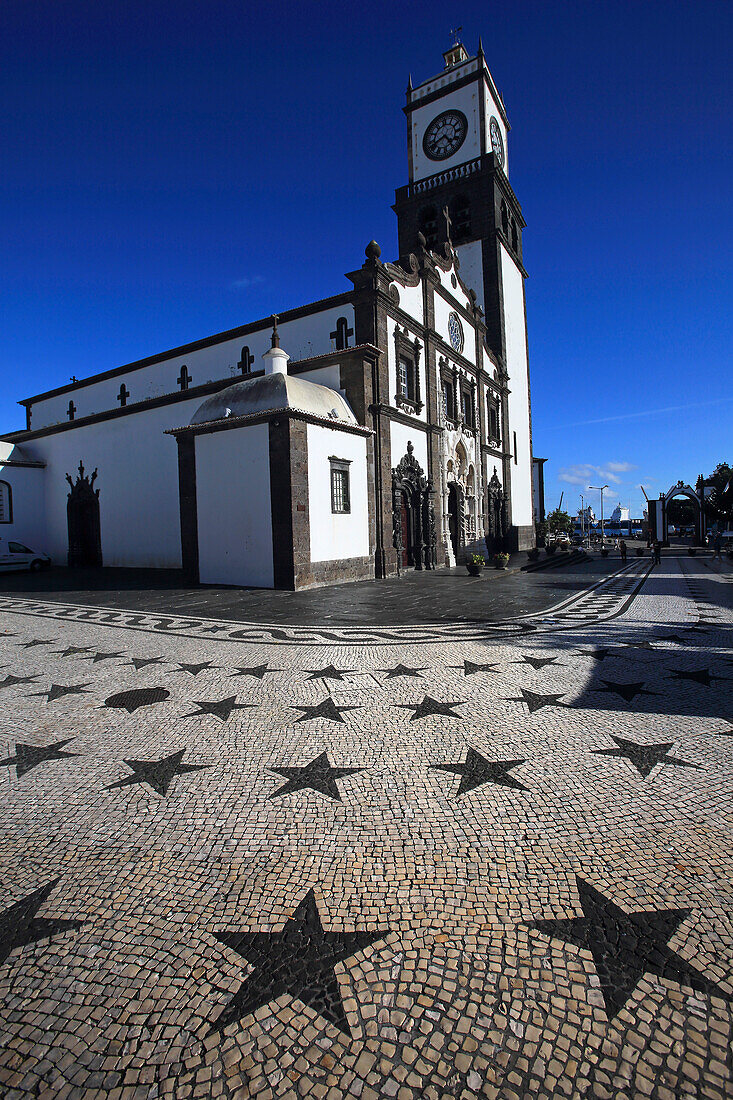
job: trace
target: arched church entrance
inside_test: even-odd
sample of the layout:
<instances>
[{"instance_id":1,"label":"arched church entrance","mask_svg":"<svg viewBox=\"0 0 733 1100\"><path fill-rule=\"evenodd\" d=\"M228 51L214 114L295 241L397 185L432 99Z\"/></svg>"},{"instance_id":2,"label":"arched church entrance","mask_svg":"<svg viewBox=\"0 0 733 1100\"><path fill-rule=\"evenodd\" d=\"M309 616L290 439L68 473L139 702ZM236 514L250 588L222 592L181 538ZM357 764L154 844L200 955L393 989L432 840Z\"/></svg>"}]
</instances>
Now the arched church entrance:
<instances>
[{"instance_id":1,"label":"arched church entrance","mask_svg":"<svg viewBox=\"0 0 733 1100\"><path fill-rule=\"evenodd\" d=\"M486 506L486 536L487 550L490 556L494 554L505 550L507 525L506 520L506 503L502 485L498 478L495 466L487 487Z\"/></svg>"},{"instance_id":2,"label":"arched church entrance","mask_svg":"<svg viewBox=\"0 0 733 1100\"><path fill-rule=\"evenodd\" d=\"M96 467L90 478L85 475L82 462L80 462L76 482L67 473L66 478L71 488L67 501L68 548L68 567L102 567L102 560L99 499L99 489L94 489L94 482L97 476Z\"/></svg>"},{"instance_id":3,"label":"arched church entrance","mask_svg":"<svg viewBox=\"0 0 733 1100\"><path fill-rule=\"evenodd\" d=\"M419 570L436 568L436 535L432 483L427 479L415 456L413 444L408 441L407 452L392 473L393 519L393 544L397 552L398 573L407 568Z\"/></svg>"}]
</instances>

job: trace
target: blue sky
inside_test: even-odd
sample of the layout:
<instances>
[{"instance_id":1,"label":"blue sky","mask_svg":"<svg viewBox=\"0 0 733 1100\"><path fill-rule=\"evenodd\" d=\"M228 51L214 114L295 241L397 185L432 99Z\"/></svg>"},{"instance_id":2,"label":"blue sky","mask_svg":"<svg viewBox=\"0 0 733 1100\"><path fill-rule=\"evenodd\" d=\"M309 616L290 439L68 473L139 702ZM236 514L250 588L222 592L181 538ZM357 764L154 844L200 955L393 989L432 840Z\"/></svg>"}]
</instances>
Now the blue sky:
<instances>
[{"instance_id":1,"label":"blue sky","mask_svg":"<svg viewBox=\"0 0 733 1100\"><path fill-rule=\"evenodd\" d=\"M396 257L395 188L406 182L404 92L409 72L417 83L438 71L456 21L471 53L479 36L510 116L511 179L528 223L524 237L535 453L546 458L547 504L576 508L587 484L610 483L609 506L619 500L641 513L641 483L650 495L730 460L733 389L731 365L731 98L729 52L733 5L718 0L462 3L314 3L129 0L4 0L0 8L0 139L4 164L0 179L0 427L8 431L24 424L16 399L347 288L343 273L362 264L364 244L376 237L386 258Z\"/></svg>"}]
</instances>

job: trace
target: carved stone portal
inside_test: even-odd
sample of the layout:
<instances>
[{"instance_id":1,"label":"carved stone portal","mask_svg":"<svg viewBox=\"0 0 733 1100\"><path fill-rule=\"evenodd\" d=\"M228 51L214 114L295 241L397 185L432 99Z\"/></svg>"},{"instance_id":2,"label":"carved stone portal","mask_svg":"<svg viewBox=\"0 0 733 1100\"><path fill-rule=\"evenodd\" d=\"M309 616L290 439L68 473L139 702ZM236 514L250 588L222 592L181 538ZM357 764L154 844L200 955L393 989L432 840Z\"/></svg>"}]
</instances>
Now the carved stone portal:
<instances>
[{"instance_id":1,"label":"carved stone portal","mask_svg":"<svg viewBox=\"0 0 733 1100\"><path fill-rule=\"evenodd\" d=\"M434 489L415 457L413 444L408 441L407 452L392 473L393 533L393 544L397 552L398 573L409 566L419 570L436 568L436 534L434 508Z\"/></svg>"},{"instance_id":2,"label":"carved stone portal","mask_svg":"<svg viewBox=\"0 0 733 1100\"><path fill-rule=\"evenodd\" d=\"M487 487L487 512L486 535L487 551L490 556L505 549L507 526L507 504L502 486L497 474L495 466Z\"/></svg>"},{"instance_id":3,"label":"carved stone portal","mask_svg":"<svg viewBox=\"0 0 733 1100\"><path fill-rule=\"evenodd\" d=\"M68 567L102 567L102 559L99 500L99 489L93 487L98 473L96 467L90 478L85 474L83 464L80 460L76 482L66 473L66 479L70 486L67 502L68 548Z\"/></svg>"}]
</instances>

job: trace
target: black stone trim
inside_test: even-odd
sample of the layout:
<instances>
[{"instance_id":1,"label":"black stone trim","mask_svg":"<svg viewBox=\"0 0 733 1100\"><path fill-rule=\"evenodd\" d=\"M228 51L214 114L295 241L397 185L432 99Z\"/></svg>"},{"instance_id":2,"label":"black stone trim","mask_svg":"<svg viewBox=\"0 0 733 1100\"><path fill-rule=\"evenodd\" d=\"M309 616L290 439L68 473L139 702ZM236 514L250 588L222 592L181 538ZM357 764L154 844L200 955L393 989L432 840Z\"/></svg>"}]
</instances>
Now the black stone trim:
<instances>
[{"instance_id":1,"label":"black stone trim","mask_svg":"<svg viewBox=\"0 0 733 1100\"><path fill-rule=\"evenodd\" d=\"M449 93L475 82L480 82L483 76L483 81L495 100L497 109L509 133L511 128L501 97L487 69L479 64L478 68L455 81L437 88L434 92L428 93L421 97L416 94L419 89L414 89L407 104L403 109L408 118L413 111L444 97ZM443 73L424 82L426 84L439 79ZM479 58L469 58L466 65Z\"/></svg>"},{"instance_id":2,"label":"black stone trim","mask_svg":"<svg viewBox=\"0 0 733 1100\"><path fill-rule=\"evenodd\" d=\"M4 466L22 468L45 468L47 464L45 462L37 461L4 460L0 458L0 466ZM4 442L6 437L0 437Z\"/></svg>"},{"instance_id":3,"label":"black stone trim","mask_svg":"<svg viewBox=\"0 0 733 1100\"><path fill-rule=\"evenodd\" d=\"M259 413L190 425L165 430L164 434L179 437L185 435L191 436L229 430L243 426L247 426L277 419L306 421L332 430L365 436L373 435L372 429L356 424L351 424L338 420L322 418L299 409L284 408L267 410Z\"/></svg>"},{"instance_id":4,"label":"black stone trim","mask_svg":"<svg viewBox=\"0 0 733 1100\"><path fill-rule=\"evenodd\" d=\"M291 467L290 422L285 416L269 420L269 452L273 571L274 588L291 590L295 589L295 567L293 551L293 533Z\"/></svg>"},{"instance_id":5,"label":"black stone trim","mask_svg":"<svg viewBox=\"0 0 733 1100\"><path fill-rule=\"evenodd\" d=\"M178 449L179 495L182 566L187 582L195 584L199 582L199 558L195 445L195 438L191 436L182 436L177 439Z\"/></svg>"},{"instance_id":6,"label":"black stone trim","mask_svg":"<svg viewBox=\"0 0 733 1100\"><path fill-rule=\"evenodd\" d=\"M272 328L271 316L192 342L134 362L99 373L73 383L22 400L17 403L27 407L37 402L89 386L89 385L156 364L243 336L262 331L268 331ZM289 322L314 313L322 312L339 305L352 303L353 289L278 314L278 322L281 326Z\"/></svg>"}]
</instances>

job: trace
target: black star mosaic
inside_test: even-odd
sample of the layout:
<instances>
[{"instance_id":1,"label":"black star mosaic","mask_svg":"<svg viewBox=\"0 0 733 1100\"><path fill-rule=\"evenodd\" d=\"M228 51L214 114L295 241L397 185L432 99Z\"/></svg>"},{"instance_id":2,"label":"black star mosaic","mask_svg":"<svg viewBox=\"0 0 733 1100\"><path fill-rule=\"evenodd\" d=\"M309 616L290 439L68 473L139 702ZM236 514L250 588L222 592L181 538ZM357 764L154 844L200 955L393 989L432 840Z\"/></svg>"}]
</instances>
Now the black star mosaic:
<instances>
[{"instance_id":1,"label":"black star mosaic","mask_svg":"<svg viewBox=\"0 0 733 1100\"><path fill-rule=\"evenodd\" d=\"M565 919L535 920L529 925L548 936L557 938L590 952L593 958L603 994L607 1015L612 1019L621 1010L644 973L650 973L700 992L730 1000L731 996L695 969L683 958L667 947L668 943L693 910L687 908L625 913L612 901L582 879L576 878L583 915Z\"/></svg>"},{"instance_id":2,"label":"black star mosaic","mask_svg":"<svg viewBox=\"0 0 733 1100\"><path fill-rule=\"evenodd\" d=\"M110 785L105 789L110 790L136 784L146 783L159 794L163 796L167 795L170 784L175 776L204 769L212 765L191 765L182 763L186 750L184 749L158 760L149 761L125 759L124 763L133 770L133 775L129 776Z\"/></svg>"},{"instance_id":3,"label":"black star mosaic","mask_svg":"<svg viewBox=\"0 0 733 1100\"><path fill-rule=\"evenodd\" d=\"M30 676L18 677L12 674L8 674L0 683L0 688L9 687L18 684L30 683L37 680L39 676Z\"/></svg>"},{"instance_id":4,"label":"black star mosaic","mask_svg":"<svg viewBox=\"0 0 733 1100\"><path fill-rule=\"evenodd\" d=\"M230 675L231 677L244 676L248 676L262 680L267 672L280 672L285 670L277 668L272 668L266 663L256 666L248 667L238 666Z\"/></svg>"},{"instance_id":5,"label":"black star mosaic","mask_svg":"<svg viewBox=\"0 0 733 1100\"><path fill-rule=\"evenodd\" d=\"M440 715L455 718L462 721L463 719L461 715L456 714L454 708L463 705L466 701L439 702L426 694L420 703L406 704L394 704L402 709L408 709L413 711L411 721L434 715Z\"/></svg>"},{"instance_id":6,"label":"black star mosaic","mask_svg":"<svg viewBox=\"0 0 733 1100\"><path fill-rule=\"evenodd\" d=\"M627 702L631 702L637 695L647 695L652 696L658 693L644 690L644 682L626 683L606 681L605 679L601 682L606 686L589 689L592 691L617 695L622 698Z\"/></svg>"},{"instance_id":7,"label":"black star mosaic","mask_svg":"<svg viewBox=\"0 0 733 1100\"><path fill-rule=\"evenodd\" d=\"M559 659L557 656L548 658L541 658L523 654L520 660L511 663L525 664L529 665L536 670L540 670L548 665L555 664ZM559 665L558 667L564 667L566 666Z\"/></svg>"},{"instance_id":8,"label":"black star mosaic","mask_svg":"<svg viewBox=\"0 0 733 1100\"><path fill-rule=\"evenodd\" d=\"M92 652L91 647L80 647L70 646L62 651L56 651L60 657L67 657L71 655L75 655Z\"/></svg>"},{"instance_id":9,"label":"black star mosaic","mask_svg":"<svg viewBox=\"0 0 733 1100\"><path fill-rule=\"evenodd\" d=\"M153 688L133 689L114 694L105 700L105 706L114 709L125 709L129 713L133 713L136 709L162 702L169 698L171 692L159 686Z\"/></svg>"},{"instance_id":10,"label":"black star mosaic","mask_svg":"<svg viewBox=\"0 0 733 1100\"><path fill-rule=\"evenodd\" d=\"M88 683L77 685L63 685L51 684L50 690L37 693L32 693L29 697L46 697L46 702L51 702L66 695L86 693L89 687Z\"/></svg>"},{"instance_id":11,"label":"black star mosaic","mask_svg":"<svg viewBox=\"0 0 733 1100\"><path fill-rule=\"evenodd\" d=\"M342 1001L335 966L386 936L388 931L331 932L323 928L312 888L279 932L256 932L233 930L211 932L217 940L246 960L254 969L214 1022L211 1031L221 1031L285 994L310 1007L347 1037L351 1034Z\"/></svg>"},{"instance_id":12,"label":"black star mosaic","mask_svg":"<svg viewBox=\"0 0 733 1100\"><path fill-rule=\"evenodd\" d=\"M323 718L334 721L343 722L342 712L360 708L355 705L337 705L331 697L328 697L319 703L314 705L294 705L291 709L297 709L303 712L301 716L297 719L298 722L307 721L318 718Z\"/></svg>"},{"instance_id":13,"label":"black star mosaic","mask_svg":"<svg viewBox=\"0 0 733 1100\"><path fill-rule=\"evenodd\" d=\"M619 642L616 649L638 649L656 652L654 645L648 640L642 640L640 641Z\"/></svg>"},{"instance_id":14,"label":"black star mosaic","mask_svg":"<svg viewBox=\"0 0 733 1100\"><path fill-rule=\"evenodd\" d=\"M463 671L465 676L470 676L479 673L490 672L499 675L496 663L491 663L487 664L475 663L465 659L462 665L448 666L448 667Z\"/></svg>"},{"instance_id":15,"label":"black star mosaic","mask_svg":"<svg viewBox=\"0 0 733 1100\"><path fill-rule=\"evenodd\" d=\"M360 772L363 768L337 768L330 765L327 752L324 752L302 767L290 767L269 766L268 770L276 772L288 780L268 797L272 798L299 791L307 788L312 789L332 799L341 801L341 796L336 780L342 777Z\"/></svg>"},{"instance_id":16,"label":"black star mosaic","mask_svg":"<svg viewBox=\"0 0 733 1100\"><path fill-rule=\"evenodd\" d=\"M386 679L401 677L405 677L422 678L421 673L426 670L426 666L412 667L399 663L391 669L379 669L378 671L386 673Z\"/></svg>"},{"instance_id":17,"label":"black star mosaic","mask_svg":"<svg viewBox=\"0 0 733 1100\"><path fill-rule=\"evenodd\" d=\"M105 660L120 658L126 656L123 651L94 651L89 659L94 663L98 663Z\"/></svg>"},{"instance_id":18,"label":"black star mosaic","mask_svg":"<svg viewBox=\"0 0 733 1100\"><path fill-rule=\"evenodd\" d=\"M6 961L11 952L17 948L51 937L57 933L77 928L84 922L77 920L71 920L55 918L40 918L35 915L52 892L60 879L56 878L0 912L0 964Z\"/></svg>"},{"instance_id":19,"label":"black star mosaic","mask_svg":"<svg viewBox=\"0 0 733 1100\"><path fill-rule=\"evenodd\" d=\"M173 670L187 673L196 678L200 672L213 668L216 669L220 667L213 664L212 660L199 663L180 663L177 668Z\"/></svg>"},{"instance_id":20,"label":"black star mosaic","mask_svg":"<svg viewBox=\"0 0 733 1100\"><path fill-rule=\"evenodd\" d=\"M19 779L38 765L47 761L77 756L81 754L62 751L63 747L68 744L73 738L55 742L47 746L40 746L16 742L15 747L15 755L0 761L0 765L15 765L17 778Z\"/></svg>"},{"instance_id":21,"label":"black star mosaic","mask_svg":"<svg viewBox=\"0 0 733 1100\"><path fill-rule=\"evenodd\" d=\"M55 643L57 639L33 639L27 642L17 643L24 648L30 648L41 645L50 645Z\"/></svg>"},{"instance_id":22,"label":"black star mosaic","mask_svg":"<svg viewBox=\"0 0 733 1100\"><path fill-rule=\"evenodd\" d=\"M194 705L200 709L186 714L182 717L190 717L202 715L213 715L223 722L227 721L234 710L239 709L250 709L256 707L258 704L244 704L236 702L236 695L219 700L209 701L194 701Z\"/></svg>"},{"instance_id":23,"label":"black star mosaic","mask_svg":"<svg viewBox=\"0 0 733 1100\"><path fill-rule=\"evenodd\" d=\"M607 658L612 651L608 648L599 647L589 650L583 650L579 651L581 655L590 657L597 661L601 662Z\"/></svg>"},{"instance_id":24,"label":"black star mosaic","mask_svg":"<svg viewBox=\"0 0 733 1100\"><path fill-rule=\"evenodd\" d=\"M469 745L465 762L431 765L431 768L453 773L460 776L460 783L455 798L488 783L495 784L521 790L527 789L508 773L511 769L524 764L526 760L489 761Z\"/></svg>"},{"instance_id":25,"label":"black star mosaic","mask_svg":"<svg viewBox=\"0 0 733 1100\"><path fill-rule=\"evenodd\" d=\"M130 662L134 667L137 672L150 665L154 664L165 663L163 657L159 656L152 658L136 658L134 657L130 658Z\"/></svg>"},{"instance_id":26,"label":"black star mosaic","mask_svg":"<svg viewBox=\"0 0 733 1100\"><path fill-rule=\"evenodd\" d=\"M553 706L566 707L570 705L559 701L566 692L556 693L537 693L525 688L520 688L521 695L518 697L511 697L507 701L525 702L528 707L529 713L532 714L546 706Z\"/></svg>"},{"instance_id":27,"label":"black star mosaic","mask_svg":"<svg viewBox=\"0 0 733 1100\"><path fill-rule=\"evenodd\" d=\"M642 744L624 739L610 734L617 746L616 750L612 748L593 750L594 754L610 756L627 759L646 779L657 764L664 763L699 769L700 765L694 764L675 757L667 755L675 743Z\"/></svg>"},{"instance_id":28,"label":"black star mosaic","mask_svg":"<svg viewBox=\"0 0 733 1100\"><path fill-rule=\"evenodd\" d=\"M712 674L709 669L687 670L678 670L670 669L669 671L675 679L691 681L709 687L713 681L725 681L726 677L719 677Z\"/></svg>"},{"instance_id":29,"label":"black star mosaic","mask_svg":"<svg viewBox=\"0 0 733 1100\"><path fill-rule=\"evenodd\" d=\"M345 675L352 674L355 670L338 670L331 663L329 665L319 670L308 670L309 674L307 679L326 679L343 680Z\"/></svg>"}]
</instances>

